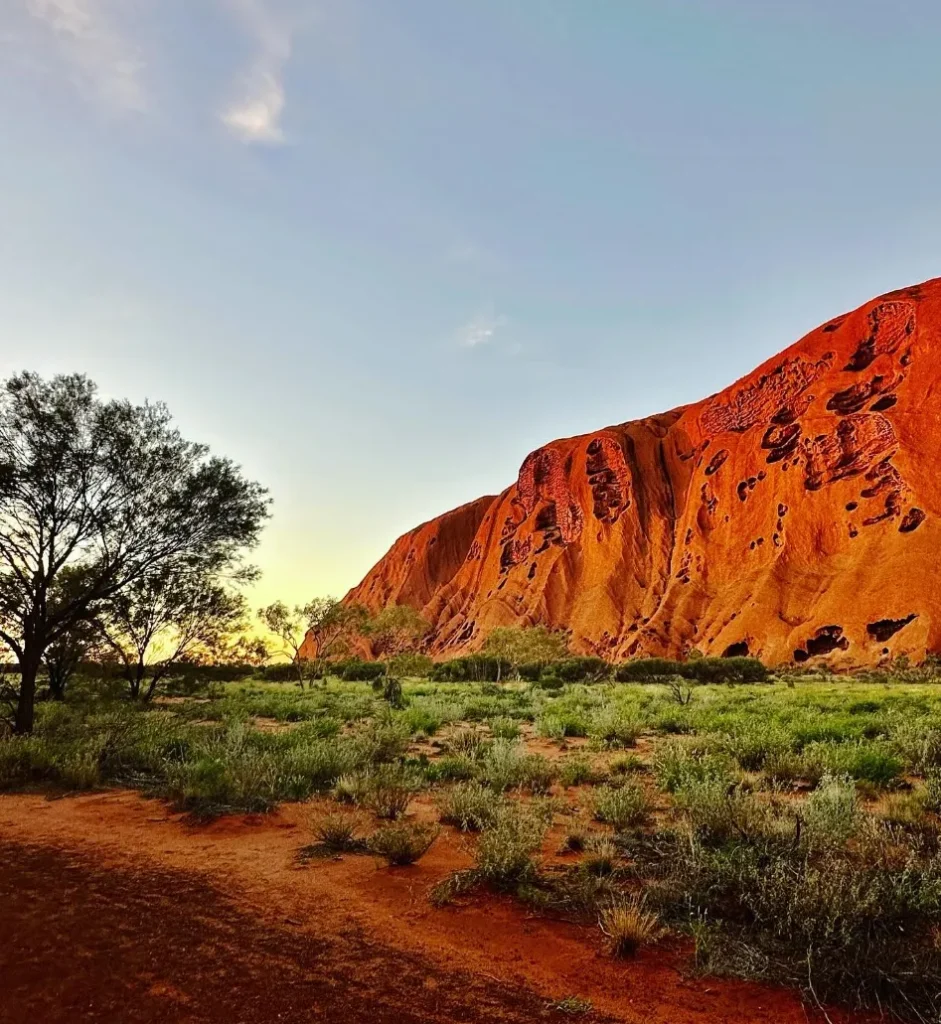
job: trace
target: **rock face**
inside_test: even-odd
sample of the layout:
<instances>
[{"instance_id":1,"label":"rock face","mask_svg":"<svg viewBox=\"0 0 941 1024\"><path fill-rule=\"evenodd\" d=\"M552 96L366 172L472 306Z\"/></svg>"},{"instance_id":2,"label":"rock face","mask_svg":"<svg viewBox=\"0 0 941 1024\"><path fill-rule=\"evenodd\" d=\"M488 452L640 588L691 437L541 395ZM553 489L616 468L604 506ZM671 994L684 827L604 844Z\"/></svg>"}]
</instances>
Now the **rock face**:
<instances>
[{"instance_id":1,"label":"rock face","mask_svg":"<svg viewBox=\"0 0 941 1024\"><path fill-rule=\"evenodd\" d=\"M941 284L941 279L886 295L825 324L724 391L692 406L547 444L524 459L517 481L499 496L478 499L402 536L348 598L377 610L392 602L413 605L432 625L430 652L438 657L472 652L497 625L546 625L571 631L573 649L616 661L638 656L683 656L694 648L708 655L752 654L771 664L827 661L836 666L871 664L902 654L918 659L941 648L941 581L935 578L941 547L941 464Z\"/></svg>"}]
</instances>

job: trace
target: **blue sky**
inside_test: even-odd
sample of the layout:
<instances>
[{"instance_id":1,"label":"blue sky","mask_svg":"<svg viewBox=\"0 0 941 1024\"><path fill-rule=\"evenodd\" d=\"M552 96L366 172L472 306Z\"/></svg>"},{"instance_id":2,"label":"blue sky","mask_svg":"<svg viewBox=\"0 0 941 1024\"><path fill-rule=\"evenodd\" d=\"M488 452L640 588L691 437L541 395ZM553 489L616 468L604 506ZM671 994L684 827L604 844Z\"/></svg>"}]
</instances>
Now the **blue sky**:
<instances>
[{"instance_id":1,"label":"blue sky","mask_svg":"<svg viewBox=\"0 0 941 1024\"><path fill-rule=\"evenodd\" d=\"M932 0L162 0L2 0L0 15L0 376L21 368L88 372L107 394L166 400L186 433L237 459L273 492L275 515L258 558L266 572L257 600L341 592L357 581L400 532L450 507L508 485L528 451L549 440L673 407L718 390L822 321L885 290L941 274L941 5Z\"/></svg>"}]
</instances>

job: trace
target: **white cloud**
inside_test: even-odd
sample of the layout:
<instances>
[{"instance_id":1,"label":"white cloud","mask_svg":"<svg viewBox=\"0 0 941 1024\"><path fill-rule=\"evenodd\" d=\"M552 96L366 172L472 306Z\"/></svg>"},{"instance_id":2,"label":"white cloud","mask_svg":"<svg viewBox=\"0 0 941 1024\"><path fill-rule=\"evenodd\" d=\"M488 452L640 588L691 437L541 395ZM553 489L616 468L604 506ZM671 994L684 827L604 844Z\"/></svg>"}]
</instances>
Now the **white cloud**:
<instances>
[{"instance_id":1,"label":"white cloud","mask_svg":"<svg viewBox=\"0 0 941 1024\"><path fill-rule=\"evenodd\" d=\"M146 97L141 78L145 67L140 51L120 30L115 20L116 0L25 0L28 13L54 35L63 59L67 62L79 87L94 94L107 108L121 112L142 112L146 107Z\"/></svg>"},{"instance_id":2,"label":"white cloud","mask_svg":"<svg viewBox=\"0 0 941 1024\"><path fill-rule=\"evenodd\" d=\"M508 321L505 316L496 313L491 309L477 313L459 332L459 342L462 347L475 348L492 342L498 331L504 327Z\"/></svg>"},{"instance_id":3,"label":"white cloud","mask_svg":"<svg viewBox=\"0 0 941 1024\"><path fill-rule=\"evenodd\" d=\"M235 98L220 115L222 121L234 137L247 144L279 144L285 142L281 122L286 103L284 72L291 55L292 45L292 31L288 24L277 16L262 0L226 0L255 45L257 53L252 65L241 75Z\"/></svg>"}]
</instances>

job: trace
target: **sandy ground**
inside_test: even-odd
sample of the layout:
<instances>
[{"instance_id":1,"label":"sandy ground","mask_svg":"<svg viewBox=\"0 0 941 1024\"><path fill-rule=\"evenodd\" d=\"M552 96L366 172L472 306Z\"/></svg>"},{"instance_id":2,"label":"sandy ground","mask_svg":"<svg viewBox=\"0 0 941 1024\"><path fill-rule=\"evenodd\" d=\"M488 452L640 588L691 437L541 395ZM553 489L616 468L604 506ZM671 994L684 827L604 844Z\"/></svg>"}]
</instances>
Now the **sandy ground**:
<instances>
[{"instance_id":1,"label":"sandy ground","mask_svg":"<svg viewBox=\"0 0 941 1024\"><path fill-rule=\"evenodd\" d=\"M535 917L509 899L483 895L465 906L435 910L427 901L428 888L450 872L471 862L462 838L447 830L419 865L391 869L366 856L300 863L297 851L311 840L306 824L311 809L289 805L273 815L226 818L197 826L134 793L112 792L53 800L37 795L0 795L0 1022L227 1022L233 1024L275 1021L398 1022L608 1020L642 1024L805 1024L825 1019L804 1009L796 993L741 982L690 977L688 949L669 944L644 951L634 961L616 962L605 955L596 929ZM575 996L593 1005L593 1013L570 1019L551 1004ZM862 1018L830 1011L832 1024L847 1024Z\"/></svg>"}]
</instances>

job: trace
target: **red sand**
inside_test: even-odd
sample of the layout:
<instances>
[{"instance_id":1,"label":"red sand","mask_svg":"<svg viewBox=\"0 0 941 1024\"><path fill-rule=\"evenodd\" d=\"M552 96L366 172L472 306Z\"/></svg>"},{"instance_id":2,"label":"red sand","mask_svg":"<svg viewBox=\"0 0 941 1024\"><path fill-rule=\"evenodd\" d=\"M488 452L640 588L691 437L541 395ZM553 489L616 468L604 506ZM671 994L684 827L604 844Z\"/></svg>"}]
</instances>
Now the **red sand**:
<instances>
[{"instance_id":1,"label":"red sand","mask_svg":"<svg viewBox=\"0 0 941 1024\"><path fill-rule=\"evenodd\" d=\"M432 626L430 653L440 657L476 650L493 626L540 623L572 631L573 649L619 661L635 655L682 656L694 647L705 654L749 653L773 664L827 659L836 666L868 665L903 654L917 658L941 647L941 592L926 569L941 553L941 478L935 470L941 434L939 334L941 327L940 279L879 298L817 329L716 396L668 413L549 443L525 459L516 482L499 496L479 499L417 528L400 539L348 597L376 610L395 602L417 607Z\"/></svg>"},{"instance_id":2,"label":"red sand","mask_svg":"<svg viewBox=\"0 0 941 1024\"><path fill-rule=\"evenodd\" d=\"M200 827L133 793L115 792L50 801L33 795L0 798L0 1022L116 1021L247 1022L276 1021L517 1021L566 1019L546 1004L572 995L592 1002L596 1012L586 1019L651 1024L800 1024L824 1018L805 1012L796 993L742 982L691 978L688 949L671 945L645 950L635 961L617 962L603 954L597 930L535 917L510 900L484 896L461 908L434 909L426 899L429 886L470 861L459 837L447 830L419 865L393 870L363 856L300 865L297 851L310 840L304 807L286 807L271 816L227 818ZM830 1011L834 1024L861 1018Z\"/></svg>"}]
</instances>

